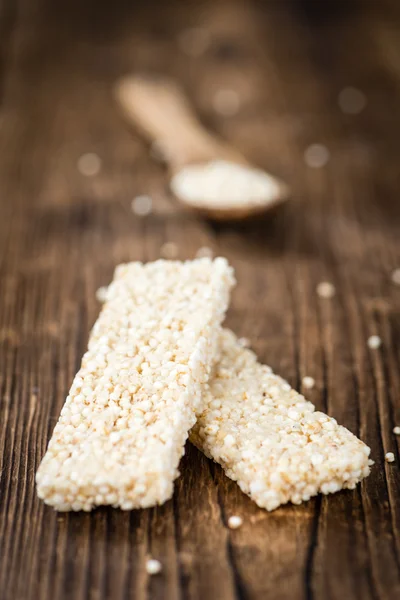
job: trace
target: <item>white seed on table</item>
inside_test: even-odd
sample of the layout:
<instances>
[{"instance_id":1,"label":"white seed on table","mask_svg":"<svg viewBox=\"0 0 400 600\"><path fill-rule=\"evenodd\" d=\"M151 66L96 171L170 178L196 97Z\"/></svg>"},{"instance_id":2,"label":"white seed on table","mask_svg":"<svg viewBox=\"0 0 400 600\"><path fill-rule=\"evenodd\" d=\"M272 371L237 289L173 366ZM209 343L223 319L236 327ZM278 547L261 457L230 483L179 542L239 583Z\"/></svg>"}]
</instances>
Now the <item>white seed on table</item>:
<instances>
[{"instance_id":1,"label":"white seed on table","mask_svg":"<svg viewBox=\"0 0 400 600\"><path fill-rule=\"evenodd\" d=\"M328 299L332 298L335 294L336 290L333 284L325 281L318 284L316 290L318 295L322 298Z\"/></svg>"},{"instance_id":2,"label":"white seed on table","mask_svg":"<svg viewBox=\"0 0 400 600\"><path fill-rule=\"evenodd\" d=\"M360 90L354 87L349 86L345 88L339 93L338 100L339 105L343 113L355 115L358 114L365 108L367 101L365 94Z\"/></svg>"},{"instance_id":3,"label":"white seed on table","mask_svg":"<svg viewBox=\"0 0 400 600\"><path fill-rule=\"evenodd\" d=\"M97 154L93 153L85 153L79 157L77 164L77 168L81 174L88 177L92 177L96 175L100 172L101 168L102 162L100 158Z\"/></svg>"},{"instance_id":4,"label":"white seed on table","mask_svg":"<svg viewBox=\"0 0 400 600\"><path fill-rule=\"evenodd\" d=\"M189 431L203 405L203 389L208 379L216 351L221 322L228 304L230 289L234 282L232 270L223 257L213 261L205 258L186 262L160 260L146 265L137 262L119 265L107 292L107 300L91 332L87 351L73 383L36 476L38 496L57 510L90 510L96 506L110 504L123 510L153 506L162 503L171 497L179 463Z\"/></svg>"},{"instance_id":5,"label":"white seed on table","mask_svg":"<svg viewBox=\"0 0 400 600\"><path fill-rule=\"evenodd\" d=\"M166 242L161 246L160 250L160 254L163 258L168 259L173 259L177 257L178 255L179 250L177 244L173 242Z\"/></svg>"},{"instance_id":6,"label":"white seed on table","mask_svg":"<svg viewBox=\"0 0 400 600\"><path fill-rule=\"evenodd\" d=\"M96 298L99 302L103 303L106 301L107 297L107 292L108 288L107 286L103 286L99 288L98 288L96 292Z\"/></svg>"},{"instance_id":7,"label":"white seed on table","mask_svg":"<svg viewBox=\"0 0 400 600\"><path fill-rule=\"evenodd\" d=\"M234 515L232 516L230 516L228 520L228 527L231 529L236 529L242 526L243 522L243 520L240 516Z\"/></svg>"},{"instance_id":8,"label":"white seed on table","mask_svg":"<svg viewBox=\"0 0 400 600\"><path fill-rule=\"evenodd\" d=\"M312 389L315 385L315 379L309 376L305 376L304 378L303 376L302 382L303 386L307 389Z\"/></svg>"},{"instance_id":9,"label":"white seed on table","mask_svg":"<svg viewBox=\"0 0 400 600\"><path fill-rule=\"evenodd\" d=\"M396 285L400 285L400 268L398 268L393 271L391 276L392 282Z\"/></svg>"},{"instance_id":10,"label":"white seed on table","mask_svg":"<svg viewBox=\"0 0 400 600\"><path fill-rule=\"evenodd\" d=\"M395 426L393 429L393 433L396 435L400 435L400 426Z\"/></svg>"},{"instance_id":11,"label":"white seed on table","mask_svg":"<svg viewBox=\"0 0 400 600\"><path fill-rule=\"evenodd\" d=\"M377 349L381 346L382 342L381 338L377 335L373 335L369 337L367 341L368 347L371 349Z\"/></svg>"},{"instance_id":12,"label":"white seed on table","mask_svg":"<svg viewBox=\"0 0 400 600\"><path fill-rule=\"evenodd\" d=\"M305 149L304 156L304 160L307 166L314 168L321 168L325 166L328 162L330 157L330 153L328 149L325 145L321 144L312 144Z\"/></svg>"},{"instance_id":13,"label":"white seed on table","mask_svg":"<svg viewBox=\"0 0 400 600\"><path fill-rule=\"evenodd\" d=\"M385 458L386 462L391 463L395 461L395 457L393 452L388 452L385 454Z\"/></svg>"},{"instance_id":14,"label":"white seed on table","mask_svg":"<svg viewBox=\"0 0 400 600\"><path fill-rule=\"evenodd\" d=\"M156 559L148 559L146 563L146 570L149 575L153 575L158 574L162 571L162 565L160 561Z\"/></svg>"},{"instance_id":15,"label":"white seed on table","mask_svg":"<svg viewBox=\"0 0 400 600\"><path fill-rule=\"evenodd\" d=\"M196 253L196 258L202 258L204 257L213 258L213 252L212 248L204 246L199 248Z\"/></svg>"},{"instance_id":16,"label":"white seed on table","mask_svg":"<svg viewBox=\"0 0 400 600\"><path fill-rule=\"evenodd\" d=\"M133 212L138 216L145 216L149 215L152 211L152 198L147 195L142 195L135 197L132 201L131 207Z\"/></svg>"}]
</instances>

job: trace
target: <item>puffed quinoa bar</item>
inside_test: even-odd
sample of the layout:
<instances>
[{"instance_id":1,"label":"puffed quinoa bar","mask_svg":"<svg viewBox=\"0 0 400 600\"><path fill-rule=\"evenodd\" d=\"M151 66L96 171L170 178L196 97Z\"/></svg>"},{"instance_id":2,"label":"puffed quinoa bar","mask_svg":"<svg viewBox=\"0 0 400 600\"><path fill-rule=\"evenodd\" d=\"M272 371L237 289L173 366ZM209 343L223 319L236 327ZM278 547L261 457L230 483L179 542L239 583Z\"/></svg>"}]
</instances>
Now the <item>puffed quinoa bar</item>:
<instances>
[{"instance_id":1,"label":"puffed quinoa bar","mask_svg":"<svg viewBox=\"0 0 400 600\"><path fill-rule=\"evenodd\" d=\"M127 510L160 504L172 496L174 479L178 476L178 466L188 434L202 405L202 394L216 352L221 323L229 301L229 293L234 281L233 272L225 259L205 258L188 262L158 261L144 265L138 262L120 265L107 291L105 304L91 333L88 348L70 391L36 477L38 496L59 511L76 510L89 511L97 505L110 505Z\"/></svg>"},{"instance_id":2,"label":"puffed quinoa bar","mask_svg":"<svg viewBox=\"0 0 400 600\"><path fill-rule=\"evenodd\" d=\"M191 441L208 456L220 464L231 479L261 507L271 510L290 501L298 504L321 492L325 494L332 493L344 488L353 489L358 482L370 473L369 448L345 428L337 424L336 420L316 411L315 407L268 367L260 364L252 351L243 347L231 331L223 329L220 340L220 354L206 392L206 407L200 414L190 436Z\"/></svg>"}]
</instances>

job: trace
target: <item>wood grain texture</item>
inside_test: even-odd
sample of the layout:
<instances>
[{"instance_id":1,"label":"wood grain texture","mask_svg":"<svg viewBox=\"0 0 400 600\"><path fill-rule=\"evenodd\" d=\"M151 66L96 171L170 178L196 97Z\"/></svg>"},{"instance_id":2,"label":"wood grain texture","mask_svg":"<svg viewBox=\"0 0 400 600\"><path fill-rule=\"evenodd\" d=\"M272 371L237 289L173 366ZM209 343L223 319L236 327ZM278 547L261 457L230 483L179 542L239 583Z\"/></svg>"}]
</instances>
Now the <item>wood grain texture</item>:
<instances>
[{"instance_id":1,"label":"wood grain texture","mask_svg":"<svg viewBox=\"0 0 400 600\"><path fill-rule=\"evenodd\" d=\"M29 0L4 0L0 4L0 600L239 600L389 600L400 597L400 440L391 431L400 421L400 288L391 282L391 272L400 266L399 223L399 191L400 11L397 2L316 2L305 0L274 2L116 2ZM156 260L165 241L176 242L180 258L192 258L200 246L208 245L232 262L239 278L227 324L249 339L260 357L300 390L302 377L310 374L318 383L306 396L371 445L375 465L370 477L355 491L315 499L301 506L285 506L270 514L257 508L218 468L188 444L173 499L161 508L127 513L102 508L90 514L57 514L37 500L33 478L87 343L88 333L99 311L94 291L110 281L115 264L125 260ZM232 143L253 162L289 182L294 192L291 202L269 218L241 225L214 225L189 216L167 195L165 170L151 158L146 142L126 127L113 102L110 86L120 74L141 70L160 72L180 79L205 124ZM211 30L212 44L202 56L193 59L182 52L176 40L181 29L199 23ZM350 85L363 89L369 103L357 117L341 113L336 100L341 89ZM238 115L224 119L213 110L213 95L219 88L238 89L242 101ZM313 142L327 145L331 159L322 170L305 166L304 149ZM94 151L103 159L100 174L84 178L76 168L79 155ZM129 210L132 197L150 192L155 211L141 220ZM323 280L332 281L338 293L331 301L319 299L314 289ZM149 579L144 568L149 554L163 561L163 574ZM233 532L226 527L230 514L243 515L244 527ZM378 333L384 342L379 350L369 350L366 339ZM393 451L397 460L390 466L383 459L386 451Z\"/></svg>"}]
</instances>

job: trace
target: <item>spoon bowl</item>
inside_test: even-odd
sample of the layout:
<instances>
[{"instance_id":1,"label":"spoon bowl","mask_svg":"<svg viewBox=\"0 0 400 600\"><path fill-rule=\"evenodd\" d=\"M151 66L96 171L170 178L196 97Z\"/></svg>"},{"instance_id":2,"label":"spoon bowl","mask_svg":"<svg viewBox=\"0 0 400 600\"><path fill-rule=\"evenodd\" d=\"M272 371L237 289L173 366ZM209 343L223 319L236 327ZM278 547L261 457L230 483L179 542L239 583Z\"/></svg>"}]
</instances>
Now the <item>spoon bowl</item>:
<instances>
[{"instance_id":1,"label":"spoon bowl","mask_svg":"<svg viewBox=\"0 0 400 600\"><path fill-rule=\"evenodd\" d=\"M119 80L115 86L115 97L126 119L140 129L151 142L156 142L159 147L163 148L170 175L170 188L179 202L202 217L223 221L246 219L266 212L287 200L289 196L288 186L277 178L252 166L239 151L206 130L195 116L185 95L175 83L169 79L159 78L152 79L134 76L128 76Z\"/></svg>"}]
</instances>

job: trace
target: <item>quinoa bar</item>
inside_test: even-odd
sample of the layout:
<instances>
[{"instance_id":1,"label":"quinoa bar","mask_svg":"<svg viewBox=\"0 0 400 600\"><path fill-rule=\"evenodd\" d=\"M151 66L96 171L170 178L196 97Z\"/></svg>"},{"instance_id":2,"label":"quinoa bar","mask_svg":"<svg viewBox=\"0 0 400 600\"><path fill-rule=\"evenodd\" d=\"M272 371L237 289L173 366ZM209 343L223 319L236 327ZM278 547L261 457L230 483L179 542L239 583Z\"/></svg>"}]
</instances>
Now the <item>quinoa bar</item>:
<instances>
[{"instance_id":1,"label":"quinoa bar","mask_svg":"<svg viewBox=\"0 0 400 600\"><path fill-rule=\"evenodd\" d=\"M315 407L280 377L272 373L271 368L259 363L254 353L241 345L233 332L224 329L220 338L220 354L209 382L205 408L199 413L197 422L190 434L191 441L209 457L221 465L230 478L261 507L272 510L288 502L298 504L321 492L325 494L336 492L343 488L353 489L360 480L370 473L369 448L348 430L323 413L315 411Z\"/></svg>"},{"instance_id":2,"label":"quinoa bar","mask_svg":"<svg viewBox=\"0 0 400 600\"><path fill-rule=\"evenodd\" d=\"M202 394L216 352L221 323L228 305L230 290L234 282L233 273L226 260L205 258L186 262L158 261L144 265L138 262L120 265L106 294L106 301L90 336L88 348L70 391L36 477L38 496L58 510L89 510L99 505L112 505L126 510L160 504L171 497L179 463L189 431L202 407Z\"/></svg>"}]
</instances>

